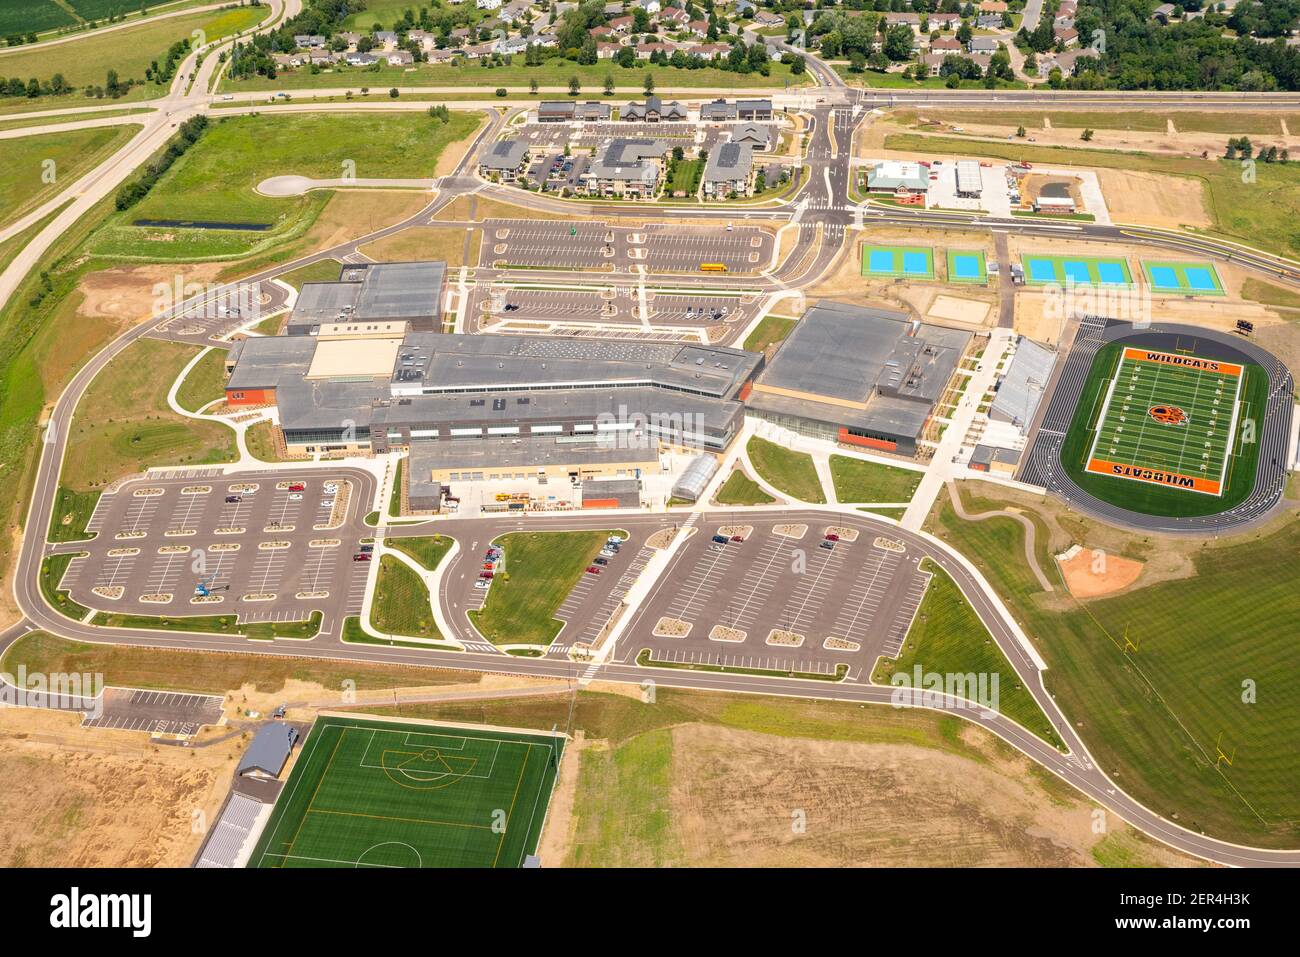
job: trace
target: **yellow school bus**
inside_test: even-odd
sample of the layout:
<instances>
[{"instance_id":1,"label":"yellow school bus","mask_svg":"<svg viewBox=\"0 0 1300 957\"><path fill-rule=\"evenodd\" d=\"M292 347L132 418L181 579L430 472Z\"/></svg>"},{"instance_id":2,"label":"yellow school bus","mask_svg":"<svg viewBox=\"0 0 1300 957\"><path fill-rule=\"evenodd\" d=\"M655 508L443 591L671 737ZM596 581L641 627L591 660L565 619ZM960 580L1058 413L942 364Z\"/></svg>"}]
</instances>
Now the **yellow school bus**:
<instances>
[{"instance_id":1,"label":"yellow school bus","mask_svg":"<svg viewBox=\"0 0 1300 957\"><path fill-rule=\"evenodd\" d=\"M711 272L722 272L724 273L728 271L728 267L722 263L702 263L699 267L700 271Z\"/></svg>"}]
</instances>

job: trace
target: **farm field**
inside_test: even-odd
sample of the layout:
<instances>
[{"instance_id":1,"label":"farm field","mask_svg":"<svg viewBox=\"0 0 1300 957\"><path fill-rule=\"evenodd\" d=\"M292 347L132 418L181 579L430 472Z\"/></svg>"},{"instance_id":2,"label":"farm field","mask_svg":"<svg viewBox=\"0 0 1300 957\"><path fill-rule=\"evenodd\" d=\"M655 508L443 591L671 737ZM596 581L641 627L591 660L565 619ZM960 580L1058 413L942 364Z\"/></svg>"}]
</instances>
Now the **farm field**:
<instances>
[{"instance_id":1,"label":"farm field","mask_svg":"<svg viewBox=\"0 0 1300 957\"><path fill-rule=\"evenodd\" d=\"M401 724L330 716L317 719L250 860L251 867L519 867L537 847L564 744L563 737L409 722Z\"/></svg>"}]
</instances>

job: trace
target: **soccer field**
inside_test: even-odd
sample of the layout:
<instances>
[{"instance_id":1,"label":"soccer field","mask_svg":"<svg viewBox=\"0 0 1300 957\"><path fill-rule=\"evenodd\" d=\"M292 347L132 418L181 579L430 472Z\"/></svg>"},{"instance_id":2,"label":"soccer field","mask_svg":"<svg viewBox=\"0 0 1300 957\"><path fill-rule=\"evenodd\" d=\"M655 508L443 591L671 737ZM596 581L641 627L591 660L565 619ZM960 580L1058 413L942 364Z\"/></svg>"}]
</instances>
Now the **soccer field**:
<instances>
[{"instance_id":1,"label":"soccer field","mask_svg":"<svg viewBox=\"0 0 1300 957\"><path fill-rule=\"evenodd\" d=\"M1244 372L1242 365L1186 355L1130 347L1123 350L1116 372L1106 391L1085 468L1088 472L1218 496L1224 491L1230 455L1236 433Z\"/></svg>"},{"instance_id":2,"label":"soccer field","mask_svg":"<svg viewBox=\"0 0 1300 957\"><path fill-rule=\"evenodd\" d=\"M314 725L249 863L254 867L517 867L536 850L565 740L558 736L324 716Z\"/></svg>"}]
</instances>

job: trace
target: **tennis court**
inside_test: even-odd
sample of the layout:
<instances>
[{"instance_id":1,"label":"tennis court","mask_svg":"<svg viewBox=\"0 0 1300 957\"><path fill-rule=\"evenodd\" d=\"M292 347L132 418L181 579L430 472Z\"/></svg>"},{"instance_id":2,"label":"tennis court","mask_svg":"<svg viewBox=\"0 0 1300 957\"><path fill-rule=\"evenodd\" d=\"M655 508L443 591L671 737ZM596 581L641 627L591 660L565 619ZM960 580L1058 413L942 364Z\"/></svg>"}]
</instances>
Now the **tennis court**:
<instances>
[{"instance_id":1,"label":"tennis court","mask_svg":"<svg viewBox=\"0 0 1300 957\"><path fill-rule=\"evenodd\" d=\"M1142 265L1145 276L1153 292L1189 295L1224 295L1225 291L1213 263L1201 262L1144 261Z\"/></svg>"},{"instance_id":2,"label":"tennis court","mask_svg":"<svg viewBox=\"0 0 1300 957\"><path fill-rule=\"evenodd\" d=\"M372 720L358 717L322 716L313 727L249 862L254 867L518 867L536 851L564 744L562 736L497 729Z\"/></svg>"},{"instance_id":3,"label":"tennis court","mask_svg":"<svg viewBox=\"0 0 1300 957\"><path fill-rule=\"evenodd\" d=\"M1023 262L1027 284L1036 285L1056 284L1061 285L1130 286L1134 283L1126 260L1119 258L1044 256L1025 256Z\"/></svg>"},{"instance_id":4,"label":"tennis court","mask_svg":"<svg viewBox=\"0 0 1300 957\"><path fill-rule=\"evenodd\" d=\"M864 246L862 257L862 274L869 277L885 278L935 279L933 249L925 247Z\"/></svg>"},{"instance_id":5,"label":"tennis court","mask_svg":"<svg viewBox=\"0 0 1300 957\"><path fill-rule=\"evenodd\" d=\"M1088 472L1219 496L1226 485L1227 470L1236 432L1244 371L1242 365L1183 354L1125 347L1096 419L1096 430L1086 466Z\"/></svg>"},{"instance_id":6,"label":"tennis court","mask_svg":"<svg viewBox=\"0 0 1300 957\"><path fill-rule=\"evenodd\" d=\"M948 282L987 285L987 265L984 250L959 250L947 249Z\"/></svg>"}]
</instances>

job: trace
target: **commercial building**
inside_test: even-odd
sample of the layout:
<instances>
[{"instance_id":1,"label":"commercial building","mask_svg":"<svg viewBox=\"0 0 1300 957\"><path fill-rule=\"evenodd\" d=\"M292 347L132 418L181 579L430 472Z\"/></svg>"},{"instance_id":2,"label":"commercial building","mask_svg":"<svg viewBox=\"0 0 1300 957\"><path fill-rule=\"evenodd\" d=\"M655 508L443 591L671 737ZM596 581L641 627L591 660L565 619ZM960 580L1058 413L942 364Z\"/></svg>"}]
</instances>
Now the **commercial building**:
<instances>
[{"instance_id":1,"label":"commercial building","mask_svg":"<svg viewBox=\"0 0 1300 957\"><path fill-rule=\"evenodd\" d=\"M612 112L610 104L595 102L576 103L572 101L543 101L538 106L537 119L539 123L572 122L576 121L591 122L605 122L611 119Z\"/></svg>"},{"instance_id":2,"label":"commercial building","mask_svg":"<svg viewBox=\"0 0 1300 957\"><path fill-rule=\"evenodd\" d=\"M526 143L518 139L507 139L496 142L479 160L478 171L481 176L494 177L504 182L513 182L526 171L529 161L529 149Z\"/></svg>"},{"instance_id":3,"label":"commercial building","mask_svg":"<svg viewBox=\"0 0 1300 957\"><path fill-rule=\"evenodd\" d=\"M807 312L754 385L746 400L750 414L805 435L903 454L915 454L923 432L972 338L970 333L916 322L903 313L823 301Z\"/></svg>"},{"instance_id":4,"label":"commercial building","mask_svg":"<svg viewBox=\"0 0 1300 957\"><path fill-rule=\"evenodd\" d=\"M631 102L619 112L621 119L625 121L635 121L653 123L664 121L685 121L687 117L687 110L678 102L674 101L665 104L658 96L650 96L645 103Z\"/></svg>"},{"instance_id":5,"label":"commercial building","mask_svg":"<svg viewBox=\"0 0 1300 957\"><path fill-rule=\"evenodd\" d=\"M770 121L773 117L773 108L771 99L740 99L732 103L722 98L701 105L700 112L701 122L722 122L739 120L751 122L758 121Z\"/></svg>"},{"instance_id":6,"label":"commercial building","mask_svg":"<svg viewBox=\"0 0 1300 957\"><path fill-rule=\"evenodd\" d=\"M1038 197L1034 200L1033 207L1035 212L1058 215L1069 215L1076 212L1076 204L1070 193L1068 185L1064 183L1047 183L1041 187Z\"/></svg>"},{"instance_id":7,"label":"commercial building","mask_svg":"<svg viewBox=\"0 0 1300 957\"><path fill-rule=\"evenodd\" d=\"M982 180L979 162L972 160L959 160L956 164L956 193L959 198L979 199L982 192Z\"/></svg>"},{"instance_id":8,"label":"commercial building","mask_svg":"<svg viewBox=\"0 0 1300 957\"><path fill-rule=\"evenodd\" d=\"M869 172L867 178L867 189L869 193L889 195L897 201L910 205L924 205L930 182L930 170L917 163L888 160L876 164Z\"/></svg>"}]
</instances>

